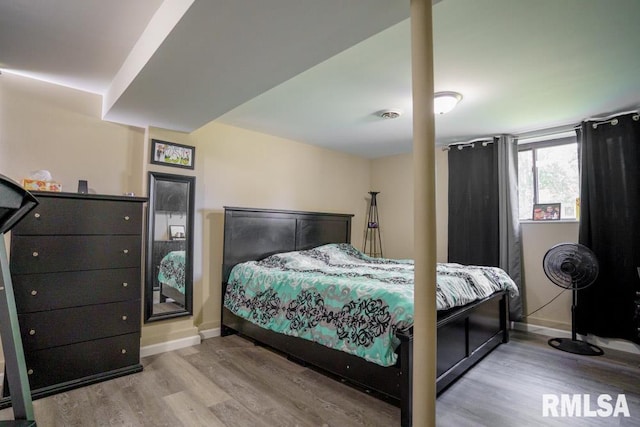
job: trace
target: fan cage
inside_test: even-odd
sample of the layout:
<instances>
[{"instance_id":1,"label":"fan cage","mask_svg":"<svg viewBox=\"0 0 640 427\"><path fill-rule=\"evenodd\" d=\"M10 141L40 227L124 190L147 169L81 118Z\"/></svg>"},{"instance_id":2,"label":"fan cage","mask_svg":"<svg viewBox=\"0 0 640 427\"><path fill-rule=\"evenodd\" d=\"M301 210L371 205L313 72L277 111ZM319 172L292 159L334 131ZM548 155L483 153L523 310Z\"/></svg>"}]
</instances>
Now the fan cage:
<instances>
[{"instance_id":1,"label":"fan cage","mask_svg":"<svg viewBox=\"0 0 640 427\"><path fill-rule=\"evenodd\" d=\"M560 287L568 289L583 289L594 283L597 278L599 269L598 262L593 252L587 247L578 243L561 243L548 250L543 259L543 266L545 273L551 282Z\"/></svg>"}]
</instances>

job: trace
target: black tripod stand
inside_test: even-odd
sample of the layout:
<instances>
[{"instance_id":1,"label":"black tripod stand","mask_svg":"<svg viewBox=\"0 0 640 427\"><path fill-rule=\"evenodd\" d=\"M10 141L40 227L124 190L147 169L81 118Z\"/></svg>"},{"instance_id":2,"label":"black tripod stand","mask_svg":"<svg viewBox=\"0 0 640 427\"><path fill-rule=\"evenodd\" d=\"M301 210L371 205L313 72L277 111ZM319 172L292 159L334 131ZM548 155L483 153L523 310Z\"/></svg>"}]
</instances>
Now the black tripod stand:
<instances>
[{"instance_id":1,"label":"black tripod stand","mask_svg":"<svg viewBox=\"0 0 640 427\"><path fill-rule=\"evenodd\" d=\"M376 197L379 192L372 192L374 191L368 193L371 195L371 199L369 208L367 221L364 234L363 251L366 254L373 257L383 257L378 214L377 203L377 199Z\"/></svg>"}]
</instances>

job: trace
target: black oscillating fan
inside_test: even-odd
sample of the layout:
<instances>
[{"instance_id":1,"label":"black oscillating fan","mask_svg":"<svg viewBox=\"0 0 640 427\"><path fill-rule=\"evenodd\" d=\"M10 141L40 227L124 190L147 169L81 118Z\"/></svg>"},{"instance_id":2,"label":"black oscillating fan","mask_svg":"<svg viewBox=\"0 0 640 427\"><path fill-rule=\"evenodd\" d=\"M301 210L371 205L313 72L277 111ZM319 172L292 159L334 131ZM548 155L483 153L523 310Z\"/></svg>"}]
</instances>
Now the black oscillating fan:
<instances>
[{"instance_id":1,"label":"black oscillating fan","mask_svg":"<svg viewBox=\"0 0 640 427\"><path fill-rule=\"evenodd\" d=\"M547 342L550 346L560 350L576 354L595 356L604 354L603 350L597 346L577 339L575 314L577 303L577 292L593 284L598 276L599 266L594 253L586 246L576 243L561 243L548 250L543 259L543 266L546 276L556 285L563 288L572 290L573 296L571 311L572 323L572 338L552 338Z\"/></svg>"}]
</instances>

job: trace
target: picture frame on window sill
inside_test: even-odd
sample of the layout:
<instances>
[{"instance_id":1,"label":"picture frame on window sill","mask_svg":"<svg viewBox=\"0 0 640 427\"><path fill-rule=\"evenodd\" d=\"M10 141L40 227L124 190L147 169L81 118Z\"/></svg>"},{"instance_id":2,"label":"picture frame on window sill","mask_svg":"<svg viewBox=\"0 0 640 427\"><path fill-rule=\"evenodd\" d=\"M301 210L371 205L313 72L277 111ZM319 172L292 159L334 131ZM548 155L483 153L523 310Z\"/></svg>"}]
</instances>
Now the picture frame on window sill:
<instances>
[{"instance_id":1,"label":"picture frame on window sill","mask_svg":"<svg viewBox=\"0 0 640 427\"><path fill-rule=\"evenodd\" d=\"M159 165L183 168L188 169L194 169L195 163L195 147L153 139L151 141L151 156L150 163Z\"/></svg>"},{"instance_id":2,"label":"picture frame on window sill","mask_svg":"<svg viewBox=\"0 0 640 427\"><path fill-rule=\"evenodd\" d=\"M534 204L532 217L534 221L553 221L561 219L561 203L544 203L542 204Z\"/></svg>"},{"instance_id":3,"label":"picture frame on window sill","mask_svg":"<svg viewBox=\"0 0 640 427\"><path fill-rule=\"evenodd\" d=\"M170 224L169 229L170 240L184 240L186 239L185 230L185 226L183 225L171 225Z\"/></svg>"}]
</instances>

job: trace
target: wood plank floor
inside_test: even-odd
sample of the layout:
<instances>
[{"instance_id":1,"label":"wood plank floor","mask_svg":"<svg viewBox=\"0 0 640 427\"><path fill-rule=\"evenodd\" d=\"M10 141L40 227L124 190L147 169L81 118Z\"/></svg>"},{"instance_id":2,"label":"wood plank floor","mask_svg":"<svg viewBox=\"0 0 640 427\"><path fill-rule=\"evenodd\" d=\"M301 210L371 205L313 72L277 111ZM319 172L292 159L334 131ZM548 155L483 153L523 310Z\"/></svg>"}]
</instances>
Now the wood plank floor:
<instances>
[{"instance_id":1,"label":"wood plank floor","mask_svg":"<svg viewBox=\"0 0 640 427\"><path fill-rule=\"evenodd\" d=\"M34 408L38 426L343 426L399 426L399 408L295 363L239 337L231 336L206 339L201 345L144 358L142 372L34 401ZM437 425L442 426L596 426L603 425L640 426L640 361L638 356L609 350L604 357L582 357L551 349L542 337L514 332L510 343L499 347L441 395L437 402ZM542 394L612 394L625 393L631 418L542 418ZM0 420L12 419L11 409L0 410Z\"/></svg>"}]
</instances>

